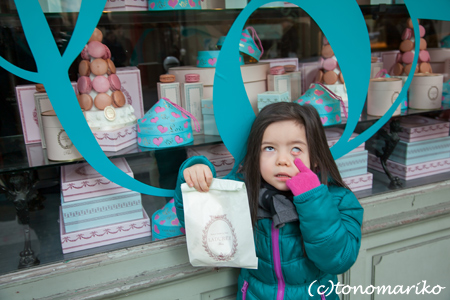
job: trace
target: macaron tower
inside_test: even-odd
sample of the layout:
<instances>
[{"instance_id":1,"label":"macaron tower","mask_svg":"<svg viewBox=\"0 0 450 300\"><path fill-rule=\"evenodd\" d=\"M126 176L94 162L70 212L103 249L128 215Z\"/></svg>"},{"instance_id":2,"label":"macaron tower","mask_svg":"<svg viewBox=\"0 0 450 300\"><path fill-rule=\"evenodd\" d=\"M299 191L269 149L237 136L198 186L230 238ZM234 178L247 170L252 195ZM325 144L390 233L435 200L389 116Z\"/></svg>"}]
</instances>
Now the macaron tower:
<instances>
[{"instance_id":1,"label":"macaron tower","mask_svg":"<svg viewBox=\"0 0 450 300\"><path fill-rule=\"evenodd\" d=\"M421 25L419 25L420 36L420 40L419 53L418 63L415 70L412 70L411 70L414 57L415 53L415 39L412 20L408 18L407 26L404 30L401 37L402 41L399 47L400 53L397 54L396 61L391 70L391 74L395 76L408 76L411 71L415 73L432 73L432 69L430 63L430 55L427 50L427 43L424 37L426 32L424 27Z\"/></svg>"},{"instance_id":2,"label":"macaron tower","mask_svg":"<svg viewBox=\"0 0 450 300\"><path fill-rule=\"evenodd\" d=\"M133 108L127 101L121 89L121 82L119 78L116 74L116 68L111 58L111 53L108 47L102 43L103 34L97 27L81 53L82 60L79 64L79 77L77 82L77 86L80 94L78 100L81 108L84 109L87 122L92 131L111 131L135 125L137 121Z\"/></svg>"},{"instance_id":3,"label":"macaron tower","mask_svg":"<svg viewBox=\"0 0 450 300\"><path fill-rule=\"evenodd\" d=\"M320 67L316 75L315 82L324 84L324 86L337 95L340 96L343 101L346 110L348 110L348 96L347 91L342 73L340 70L338 63L330 44L325 36L323 36L322 48L320 62ZM343 110L341 110L341 117L345 122L346 117Z\"/></svg>"}]
</instances>

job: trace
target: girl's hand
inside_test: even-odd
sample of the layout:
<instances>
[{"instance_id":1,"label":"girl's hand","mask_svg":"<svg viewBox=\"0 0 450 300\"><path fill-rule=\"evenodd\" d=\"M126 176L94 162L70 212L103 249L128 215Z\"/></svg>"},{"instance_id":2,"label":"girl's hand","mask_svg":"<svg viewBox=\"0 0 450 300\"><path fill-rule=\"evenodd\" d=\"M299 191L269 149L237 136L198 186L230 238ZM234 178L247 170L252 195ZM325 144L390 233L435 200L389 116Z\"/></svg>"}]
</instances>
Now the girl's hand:
<instances>
[{"instance_id":1,"label":"girl's hand","mask_svg":"<svg viewBox=\"0 0 450 300\"><path fill-rule=\"evenodd\" d=\"M320 182L316 174L315 174L308 168L307 168L299 158L295 158L294 163L300 172L285 183L296 197L297 196L319 186Z\"/></svg>"},{"instance_id":2,"label":"girl's hand","mask_svg":"<svg viewBox=\"0 0 450 300\"><path fill-rule=\"evenodd\" d=\"M190 187L194 187L197 191L202 192L209 192L209 186L211 185L213 177L211 170L207 165L201 164L197 164L187 168L183 171L183 175L186 182Z\"/></svg>"}]
</instances>

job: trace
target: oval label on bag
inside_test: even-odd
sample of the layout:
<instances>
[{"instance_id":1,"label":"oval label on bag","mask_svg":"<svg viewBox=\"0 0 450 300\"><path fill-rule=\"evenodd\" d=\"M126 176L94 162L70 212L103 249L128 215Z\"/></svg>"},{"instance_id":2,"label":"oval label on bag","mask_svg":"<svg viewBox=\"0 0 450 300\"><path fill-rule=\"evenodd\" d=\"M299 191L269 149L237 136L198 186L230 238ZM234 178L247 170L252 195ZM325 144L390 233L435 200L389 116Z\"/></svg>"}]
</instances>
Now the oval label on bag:
<instances>
[{"instance_id":1,"label":"oval label on bag","mask_svg":"<svg viewBox=\"0 0 450 300\"><path fill-rule=\"evenodd\" d=\"M210 216L211 218L204 228L202 236L202 244L205 250L210 257L217 261L228 261L232 259L236 253L238 244L236 235L233 227L231 223L225 215Z\"/></svg>"}]
</instances>

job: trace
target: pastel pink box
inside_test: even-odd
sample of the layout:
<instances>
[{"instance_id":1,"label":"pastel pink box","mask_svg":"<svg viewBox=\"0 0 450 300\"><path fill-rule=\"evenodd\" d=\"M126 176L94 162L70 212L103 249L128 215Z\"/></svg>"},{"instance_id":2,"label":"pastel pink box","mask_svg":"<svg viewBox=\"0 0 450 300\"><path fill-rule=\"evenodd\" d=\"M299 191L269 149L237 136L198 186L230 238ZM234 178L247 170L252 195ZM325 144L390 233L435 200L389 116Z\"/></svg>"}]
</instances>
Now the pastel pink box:
<instances>
[{"instance_id":1,"label":"pastel pink box","mask_svg":"<svg viewBox=\"0 0 450 300\"><path fill-rule=\"evenodd\" d=\"M63 253L69 253L78 251L112 244L139 238L147 237L151 236L151 227L149 218L145 210L143 208L143 213L144 217L141 219L104 226L67 233L65 232L64 221L61 206L60 209L60 236Z\"/></svg>"},{"instance_id":2,"label":"pastel pink box","mask_svg":"<svg viewBox=\"0 0 450 300\"><path fill-rule=\"evenodd\" d=\"M343 129L339 128L326 128L325 131L326 136L328 145L330 148L336 144L341 137L344 131ZM349 153L363 151L365 150L365 143L361 143L357 148L354 149ZM350 140L351 140L357 136L359 135L357 133L353 133L350 138Z\"/></svg>"},{"instance_id":3,"label":"pastel pink box","mask_svg":"<svg viewBox=\"0 0 450 300\"><path fill-rule=\"evenodd\" d=\"M148 10L148 0L107 0L107 2L105 6L105 10L110 11L144 11Z\"/></svg>"},{"instance_id":4,"label":"pastel pink box","mask_svg":"<svg viewBox=\"0 0 450 300\"><path fill-rule=\"evenodd\" d=\"M345 178L342 178L349 188L354 192L362 190L371 189L373 184L373 174L368 172L368 173L361 175L354 176Z\"/></svg>"},{"instance_id":5,"label":"pastel pink box","mask_svg":"<svg viewBox=\"0 0 450 300\"><path fill-rule=\"evenodd\" d=\"M137 138L136 124L115 130L107 131L92 131L98 143L103 151L118 151L123 149L131 145L136 144Z\"/></svg>"},{"instance_id":6,"label":"pastel pink box","mask_svg":"<svg viewBox=\"0 0 450 300\"><path fill-rule=\"evenodd\" d=\"M75 164L65 165L61 167L61 189L63 196L63 201L67 202L90 198L121 193L126 192L130 192L130 190L120 186L105 178L87 163L80 164ZM133 178L133 173L125 158L117 158L111 160L118 168Z\"/></svg>"},{"instance_id":7,"label":"pastel pink box","mask_svg":"<svg viewBox=\"0 0 450 300\"><path fill-rule=\"evenodd\" d=\"M116 73L119 78L121 82L121 90L125 96L126 100L126 103L131 105L134 109L134 113L137 119L144 117L144 111L142 91L142 87L140 71L137 67L121 67L116 69Z\"/></svg>"},{"instance_id":8,"label":"pastel pink box","mask_svg":"<svg viewBox=\"0 0 450 300\"><path fill-rule=\"evenodd\" d=\"M450 158L444 158L436 160L409 165L405 165L395 162L388 160L386 164L388 169L393 175L403 179L407 180L425 177L432 175L448 172L450 171ZM384 172L379 160L375 155L369 153L368 162L368 166L373 169Z\"/></svg>"},{"instance_id":9,"label":"pastel pink box","mask_svg":"<svg viewBox=\"0 0 450 300\"><path fill-rule=\"evenodd\" d=\"M37 92L35 83L30 85L24 85L16 86L16 97L19 109L23 132L25 144L37 143L41 143L41 137L38 120L34 95ZM75 93L78 94L78 91L76 87L76 82L71 82Z\"/></svg>"},{"instance_id":10,"label":"pastel pink box","mask_svg":"<svg viewBox=\"0 0 450 300\"><path fill-rule=\"evenodd\" d=\"M399 134L400 140L407 142L414 142L438 138L443 137L449 136L450 122L446 121L433 119L420 116L409 116L400 120L400 124L403 130ZM389 126L385 126L385 128L389 128Z\"/></svg>"},{"instance_id":11,"label":"pastel pink box","mask_svg":"<svg viewBox=\"0 0 450 300\"><path fill-rule=\"evenodd\" d=\"M215 166L216 172L217 177L222 177L228 174L232 169L234 165L234 159L230 152L227 149L224 144L216 144L218 145L203 146L205 147L188 148L187 152L187 156L190 157L195 156L199 156L203 155Z\"/></svg>"}]
</instances>

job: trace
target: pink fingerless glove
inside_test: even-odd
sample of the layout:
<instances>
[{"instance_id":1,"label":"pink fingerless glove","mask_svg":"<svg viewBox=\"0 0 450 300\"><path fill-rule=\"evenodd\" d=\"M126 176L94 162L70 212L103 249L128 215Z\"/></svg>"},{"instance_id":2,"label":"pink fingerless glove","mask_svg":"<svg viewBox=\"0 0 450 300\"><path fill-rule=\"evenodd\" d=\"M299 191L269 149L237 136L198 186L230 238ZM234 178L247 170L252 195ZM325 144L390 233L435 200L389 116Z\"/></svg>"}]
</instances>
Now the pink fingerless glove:
<instances>
[{"instance_id":1,"label":"pink fingerless glove","mask_svg":"<svg viewBox=\"0 0 450 300\"><path fill-rule=\"evenodd\" d=\"M319 186L320 182L316 174L314 174L309 168L308 169L298 157L293 161L300 172L296 175L286 182L286 184L295 196L297 196L315 188Z\"/></svg>"}]
</instances>

